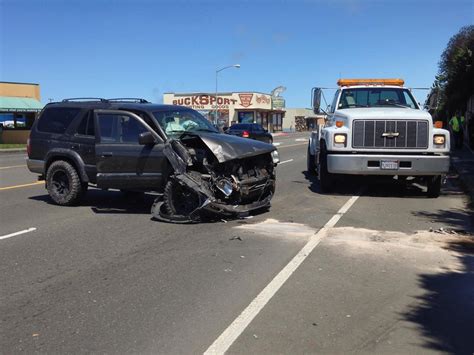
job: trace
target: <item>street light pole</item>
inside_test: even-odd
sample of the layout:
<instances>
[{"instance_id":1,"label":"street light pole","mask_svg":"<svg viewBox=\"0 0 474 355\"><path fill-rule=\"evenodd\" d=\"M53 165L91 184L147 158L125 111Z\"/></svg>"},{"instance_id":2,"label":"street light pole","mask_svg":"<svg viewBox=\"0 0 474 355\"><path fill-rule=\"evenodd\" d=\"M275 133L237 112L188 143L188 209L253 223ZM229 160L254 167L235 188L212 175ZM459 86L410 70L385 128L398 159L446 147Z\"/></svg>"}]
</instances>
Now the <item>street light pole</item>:
<instances>
[{"instance_id":1,"label":"street light pole","mask_svg":"<svg viewBox=\"0 0 474 355\"><path fill-rule=\"evenodd\" d=\"M218 79L218 74L219 72L232 67L237 68L237 69L240 68L240 64L233 64L235 65L230 65L216 70L215 81L215 105L214 120L214 124L217 125L218 103Z\"/></svg>"}]
</instances>

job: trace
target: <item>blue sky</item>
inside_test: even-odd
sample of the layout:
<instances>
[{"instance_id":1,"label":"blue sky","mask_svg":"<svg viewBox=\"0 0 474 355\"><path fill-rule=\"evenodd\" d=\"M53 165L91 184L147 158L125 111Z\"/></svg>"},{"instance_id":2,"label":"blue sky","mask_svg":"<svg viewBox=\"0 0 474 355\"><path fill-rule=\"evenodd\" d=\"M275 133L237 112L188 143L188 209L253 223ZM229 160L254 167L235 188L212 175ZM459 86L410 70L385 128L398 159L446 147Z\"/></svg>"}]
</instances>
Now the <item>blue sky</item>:
<instances>
[{"instance_id":1,"label":"blue sky","mask_svg":"<svg viewBox=\"0 0 474 355\"><path fill-rule=\"evenodd\" d=\"M309 107L310 91L312 86L334 86L339 77L402 77L410 87L424 87L432 85L440 56L450 37L463 26L474 23L474 2L465 0L431 1L388 0L384 1L341 0L333 1L266 1L262 0L244 1L124 1L46 1L0 0L0 81L36 82L41 85L42 102L80 96L117 97L142 97L155 102L161 101L163 92L215 91L215 68L236 63L241 63L241 69L228 69L219 74L219 91L254 91L269 92L278 85L286 86L287 107ZM415 92L420 101L424 100L427 92Z\"/></svg>"}]
</instances>

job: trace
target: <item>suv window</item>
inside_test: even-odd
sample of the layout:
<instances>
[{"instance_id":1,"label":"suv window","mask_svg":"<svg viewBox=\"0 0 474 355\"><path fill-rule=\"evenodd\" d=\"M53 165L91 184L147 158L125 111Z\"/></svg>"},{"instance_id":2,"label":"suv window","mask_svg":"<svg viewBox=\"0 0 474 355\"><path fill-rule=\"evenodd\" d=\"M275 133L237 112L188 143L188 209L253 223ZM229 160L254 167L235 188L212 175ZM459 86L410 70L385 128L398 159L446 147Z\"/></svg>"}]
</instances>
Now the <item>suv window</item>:
<instances>
[{"instance_id":1,"label":"suv window","mask_svg":"<svg viewBox=\"0 0 474 355\"><path fill-rule=\"evenodd\" d=\"M55 107L57 108L47 108L42 114L39 120L37 129L42 132L62 134L64 133L70 124L78 114L81 110L78 108Z\"/></svg>"},{"instance_id":2,"label":"suv window","mask_svg":"<svg viewBox=\"0 0 474 355\"><path fill-rule=\"evenodd\" d=\"M100 133L100 139L101 143L119 143L138 144L138 138L141 133L147 132L147 129L142 124L134 118L127 115L107 114L99 114L98 117Z\"/></svg>"},{"instance_id":3,"label":"suv window","mask_svg":"<svg viewBox=\"0 0 474 355\"><path fill-rule=\"evenodd\" d=\"M81 122L78 127L76 133L80 135L91 136L95 136L94 122L93 118L92 111L88 111L81 121Z\"/></svg>"}]
</instances>

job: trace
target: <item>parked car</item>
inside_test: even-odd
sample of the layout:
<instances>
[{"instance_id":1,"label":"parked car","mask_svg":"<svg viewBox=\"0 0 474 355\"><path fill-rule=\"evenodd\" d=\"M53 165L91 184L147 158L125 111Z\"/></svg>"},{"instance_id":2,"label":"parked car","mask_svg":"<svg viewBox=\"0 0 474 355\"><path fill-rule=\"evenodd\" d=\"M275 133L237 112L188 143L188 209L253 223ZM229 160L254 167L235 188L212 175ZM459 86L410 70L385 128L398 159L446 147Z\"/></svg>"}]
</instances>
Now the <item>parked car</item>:
<instances>
[{"instance_id":1,"label":"parked car","mask_svg":"<svg viewBox=\"0 0 474 355\"><path fill-rule=\"evenodd\" d=\"M248 138L272 144L273 140L272 135L259 124L239 123L240 124L235 124L230 127L226 132L228 134L245 138Z\"/></svg>"},{"instance_id":2,"label":"parked car","mask_svg":"<svg viewBox=\"0 0 474 355\"><path fill-rule=\"evenodd\" d=\"M28 155L28 169L46 180L46 187L51 198L57 205L72 205L78 203L87 190L89 183L103 189L113 188L128 191L157 191L163 194L163 200L156 204L155 216L171 221L180 222L198 221L203 214L234 215L268 207L275 190L275 167L279 160L274 146L260 142L254 142L220 133L197 111L180 106L151 104L144 100L105 99L83 100L70 99L60 102L47 104L33 125L27 147Z\"/></svg>"}]
</instances>

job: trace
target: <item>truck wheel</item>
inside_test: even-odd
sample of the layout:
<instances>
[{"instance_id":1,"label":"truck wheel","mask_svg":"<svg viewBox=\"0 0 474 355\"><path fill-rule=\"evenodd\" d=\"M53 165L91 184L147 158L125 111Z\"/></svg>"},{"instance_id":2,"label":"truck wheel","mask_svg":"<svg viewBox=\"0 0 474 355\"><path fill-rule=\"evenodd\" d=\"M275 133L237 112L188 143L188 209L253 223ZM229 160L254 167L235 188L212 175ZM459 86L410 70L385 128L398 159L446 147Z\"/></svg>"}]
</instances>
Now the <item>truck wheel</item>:
<instances>
[{"instance_id":1,"label":"truck wheel","mask_svg":"<svg viewBox=\"0 0 474 355\"><path fill-rule=\"evenodd\" d=\"M439 175L435 176L430 176L428 177L427 188L427 196L430 198L435 198L439 197L441 189L441 177L442 176Z\"/></svg>"},{"instance_id":2,"label":"truck wheel","mask_svg":"<svg viewBox=\"0 0 474 355\"><path fill-rule=\"evenodd\" d=\"M321 191L323 193L332 191L334 182L334 174L329 173L327 167L327 154L323 149L320 153L320 158L318 166L318 173Z\"/></svg>"},{"instance_id":3,"label":"truck wheel","mask_svg":"<svg viewBox=\"0 0 474 355\"><path fill-rule=\"evenodd\" d=\"M87 184L81 182L80 178L75 168L67 161L59 160L52 163L49 167L46 174L47 188L49 195L56 204L64 206L69 206L78 203L87 190Z\"/></svg>"},{"instance_id":4,"label":"truck wheel","mask_svg":"<svg viewBox=\"0 0 474 355\"><path fill-rule=\"evenodd\" d=\"M307 169L308 173L313 174L315 174L316 171L315 156L310 154L310 148L308 145L307 156Z\"/></svg>"},{"instance_id":5,"label":"truck wheel","mask_svg":"<svg viewBox=\"0 0 474 355\"><path fill-rule=\"evenodd\" d=\"M174 180L170 179L166 184L163 196L163 207L167 215L172 216L175 218L183 219L187 219L191 220L191 213L200 206L199 196L193 191L180 184Z\"/></svg>"}]
</instances>

